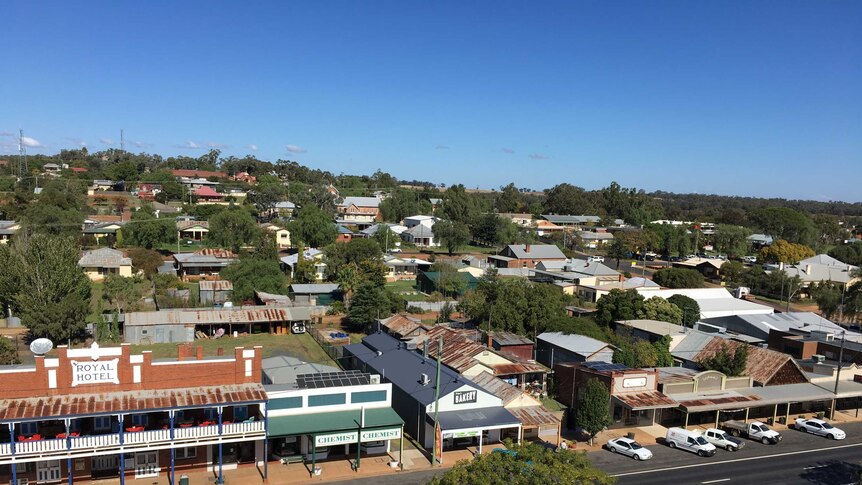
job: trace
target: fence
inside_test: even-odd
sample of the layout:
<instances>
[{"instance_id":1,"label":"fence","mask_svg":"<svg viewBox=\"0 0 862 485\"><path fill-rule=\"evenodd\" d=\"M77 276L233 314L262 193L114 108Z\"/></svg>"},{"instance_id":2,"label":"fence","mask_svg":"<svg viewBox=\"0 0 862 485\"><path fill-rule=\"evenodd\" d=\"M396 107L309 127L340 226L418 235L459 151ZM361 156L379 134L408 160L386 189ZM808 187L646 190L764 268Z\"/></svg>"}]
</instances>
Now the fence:
<instances>
[{"instance_id":1,"label":"fence","mask_svg":"<svg viewBox=\"0 0 862 485\"><path fill-rule=\"evenodd\" d=\"M442 308L444 304L449 303L453 308L457 305L457 301L452 300L450 301L430 302L426 302L416 301L408 302L408 306L417 307L427 312L439 312Z\"/></svg>"},{"instance_id":2,"label":"fence","mask_svg":"<svg viewBox=\"0 0 862 485\"><path fill-rule=\"evenodd\" d=\"M309 326L311 336L321 347L332 360L335 361L338 366L341 367L340 360L344 354L342 346L350 343L349 336L345 339L331 340L325 336L330 332L340 332L340 330L328 328L318 328L315 326Z\"/></svg>"}]
</instances>

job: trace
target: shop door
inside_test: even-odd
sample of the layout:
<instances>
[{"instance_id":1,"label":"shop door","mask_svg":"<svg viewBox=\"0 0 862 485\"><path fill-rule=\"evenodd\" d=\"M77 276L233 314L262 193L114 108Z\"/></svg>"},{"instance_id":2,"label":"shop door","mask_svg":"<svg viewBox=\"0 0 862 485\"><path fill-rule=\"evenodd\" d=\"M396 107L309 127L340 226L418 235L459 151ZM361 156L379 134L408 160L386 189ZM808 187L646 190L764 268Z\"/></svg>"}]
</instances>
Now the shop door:
<instances>
[{"instance_id":1,"label":"shop door","mask_svg":"<svg viewBox=\"0 0 862 485\"><path fill-rule=\"evenodd\" d=\"M59 481L61 472L60 469L60 460L49 460L51 461L38 462L36 467L37 473L37 483L45 483Z\"/></svg>"},{"instance_id":2,"label":"shop door","mask_svg":"<svg viewBox=\"0 0 862 485\"><path fill-rule=\"evenodd\" d=\"M135 454L135 479L153 477L157 477L159 473L158 458L158 452L144 452Z\"/></svg>"}]
</instances>

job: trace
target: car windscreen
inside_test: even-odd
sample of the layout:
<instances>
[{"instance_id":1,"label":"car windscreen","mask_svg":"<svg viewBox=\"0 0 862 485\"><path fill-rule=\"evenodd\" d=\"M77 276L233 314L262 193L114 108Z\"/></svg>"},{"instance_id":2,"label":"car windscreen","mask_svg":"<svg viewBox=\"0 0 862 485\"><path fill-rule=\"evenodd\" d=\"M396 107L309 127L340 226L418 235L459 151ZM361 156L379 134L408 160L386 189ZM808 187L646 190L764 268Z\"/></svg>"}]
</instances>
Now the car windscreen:
<instances>
[{"instance_id":1,"label":"car windscreen","mask_svg":"<svg viewBox=\"0 0 862 485\"><path fill-rule=\"evenodd\" d=\"M706 445L708 444L706 440L702 437L697 437L697 439L696 440L699 445Z\"/></svg>"}]
</instances>

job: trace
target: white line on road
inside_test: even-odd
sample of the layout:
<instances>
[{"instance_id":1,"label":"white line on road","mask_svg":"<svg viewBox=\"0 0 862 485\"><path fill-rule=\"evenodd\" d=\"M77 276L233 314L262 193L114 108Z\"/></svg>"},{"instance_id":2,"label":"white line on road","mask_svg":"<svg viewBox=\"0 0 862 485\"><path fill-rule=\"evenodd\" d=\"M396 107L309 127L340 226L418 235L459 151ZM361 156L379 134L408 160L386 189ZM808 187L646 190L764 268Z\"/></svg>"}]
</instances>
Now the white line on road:
<instances>
[{"instance_id":1,"label":"white line on road","mask_svg":"<svg viewBox=\"0 0 862 485\"><path fill-rule=\"evenodd\" d=\"M716 480L708 481L701 482L702 485L717 483L729 481L731 480L730 478L726 478L724 479L720 479Z\"/></svg>"},{"instance_id":2,"label":"white line on road","mask_svg":"<svg viewBox=\"0 0 862 485\"><path fill-rule=\"evenodd\" d=\"M818 453L847 448L857 447L862 446L862 443L855 443L853 444L843 445L819 449L805 450L752 457L710 462L661 468L616 474L611 476L619 477L669 471L688 468L692 468L740 462L767 459L783 456L788 456L801 454Z\"/></svg>"}]
</instances>

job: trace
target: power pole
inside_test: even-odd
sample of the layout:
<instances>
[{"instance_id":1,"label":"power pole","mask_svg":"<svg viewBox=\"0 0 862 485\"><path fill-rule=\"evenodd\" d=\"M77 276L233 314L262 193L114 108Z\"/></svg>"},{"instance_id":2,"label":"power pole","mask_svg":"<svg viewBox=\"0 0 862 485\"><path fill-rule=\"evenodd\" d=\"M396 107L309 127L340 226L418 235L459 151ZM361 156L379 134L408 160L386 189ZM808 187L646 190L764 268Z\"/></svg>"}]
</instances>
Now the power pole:
<instances>
[{"instance_id":1,"label":"power pole","mask_svg":"<svg viewBox=\"0 0 862 485\"><path fill-rule=\"evenodd\" d=\"M27 173L26 147L24 143L23 136L23 129L19 129L19 176L22 180Z\"/></svg>"},{"instance_id":2,"label":"power pole","mask_svg":"<svg viewBox=\"0 0 862 485\"><path fill-rule=\"evenodd\" d=\"M442 443L438 443L438 439L441 440L442 441L442 432L439 438L438 437L438 428L439 424L438 420L439 406L440 376L441 368L441 363L443 347L443 339L441 335L438 341L438 349L435 386L435 402L434 425L434 446L432 450L432 466L439 463L437 455L437 446L439 444L441 451L441 459L442 457Z\"/></svg>"},{"instance_id":3,"label":"power pole","mask_svg":"<svg viewBox=\"0 0 862 485\"><path fill-rule=\"evenodd\" d=\"M831 419L835 420L834 419L838 400L838 391L840 374L843 358L843 354L845 342L845 337L846 331L842 331L841 345L839 355L836 372L836 377L834 389L834 403L831 410Z\"/></svg>"}]
</instances>

